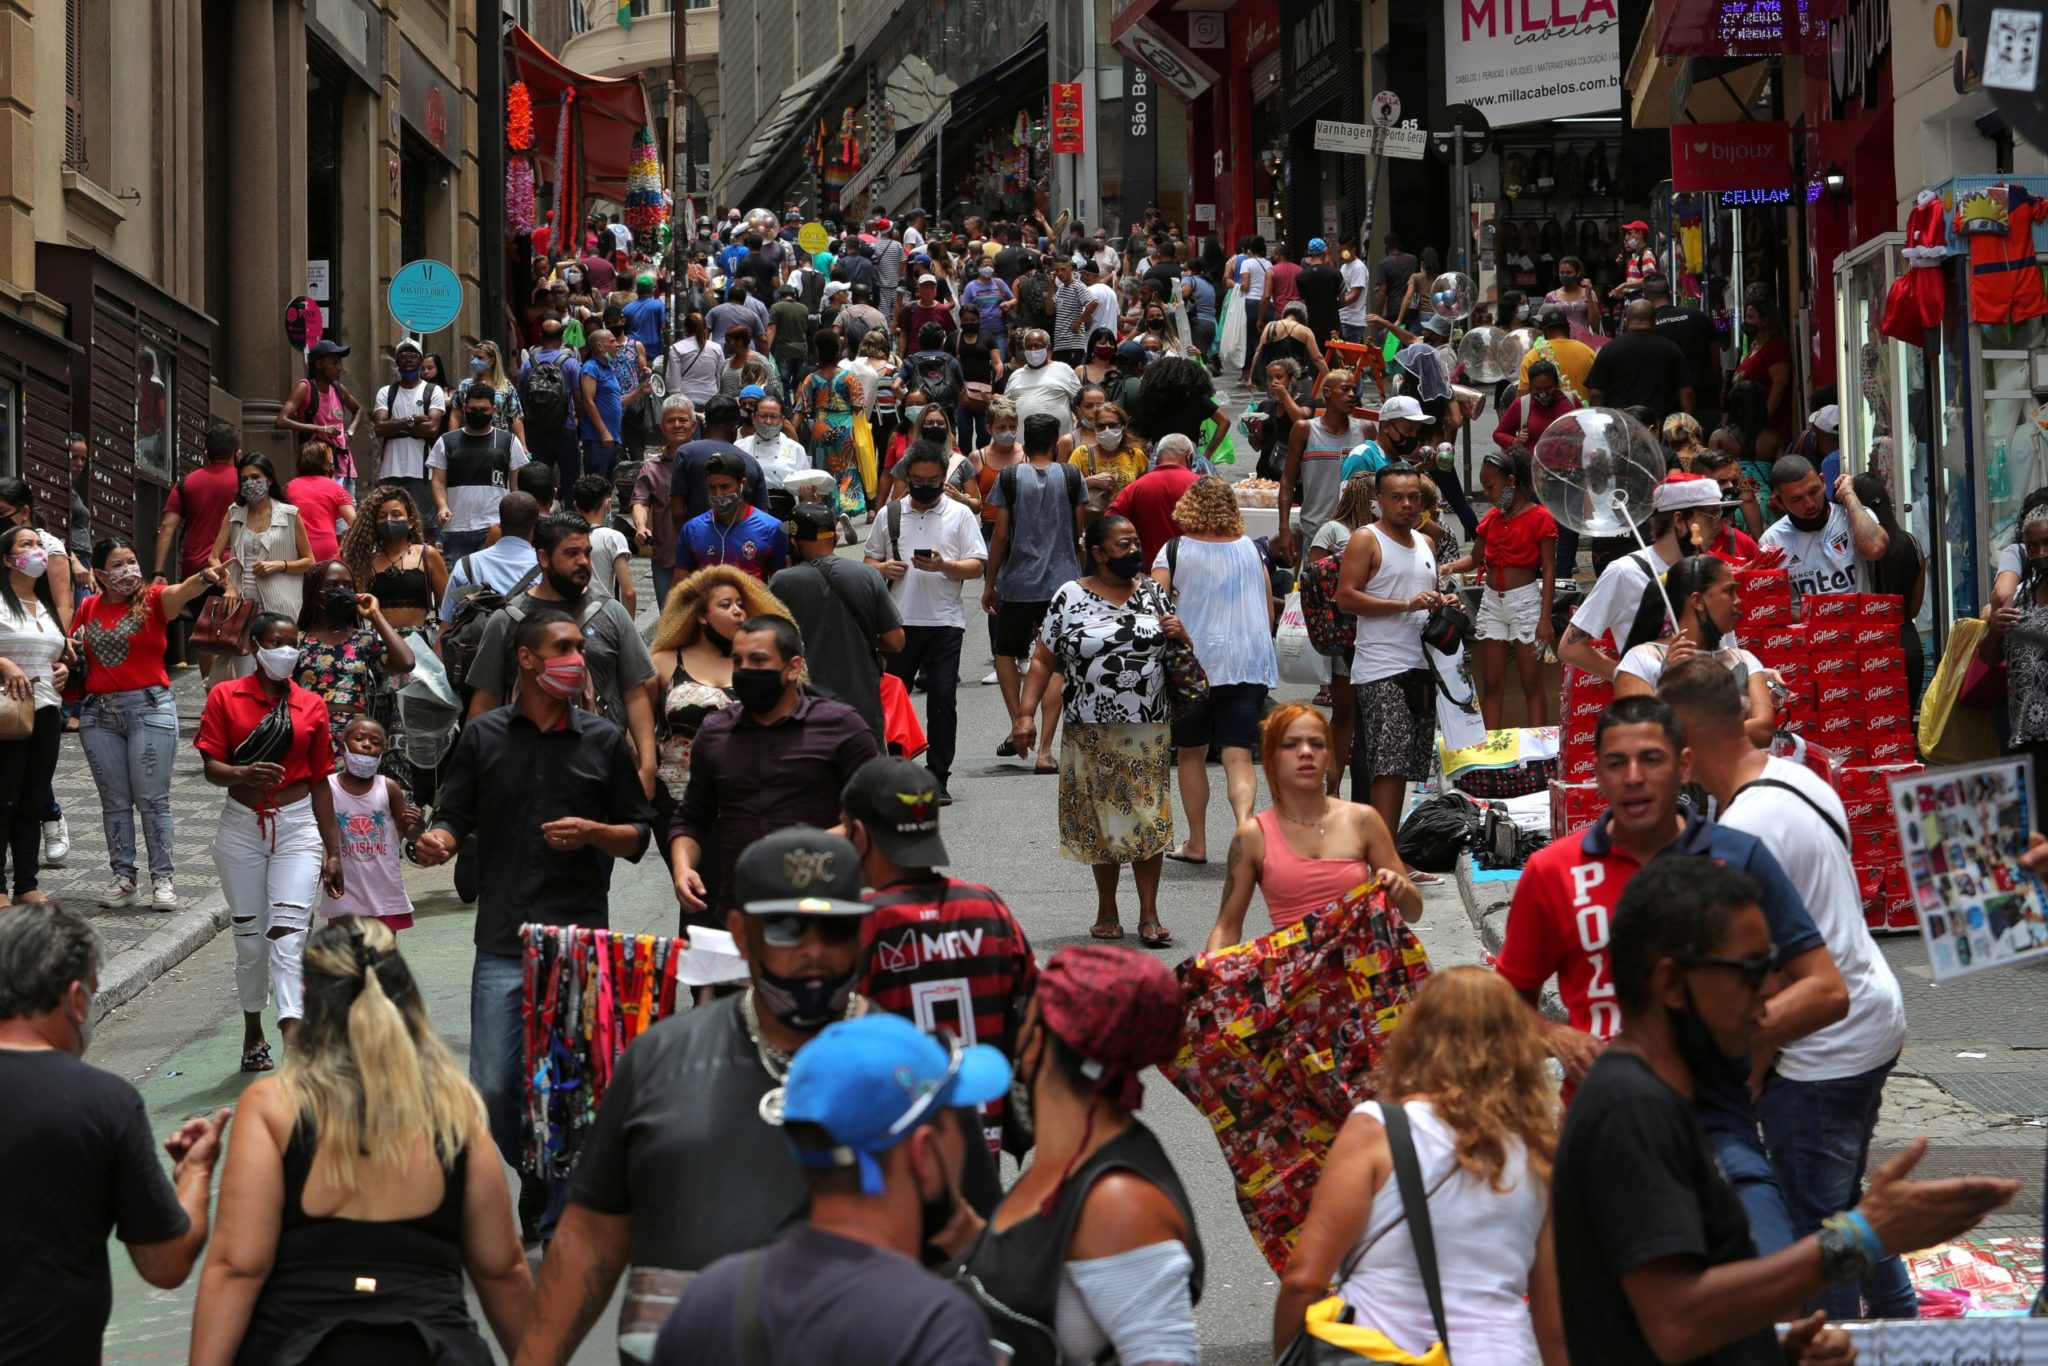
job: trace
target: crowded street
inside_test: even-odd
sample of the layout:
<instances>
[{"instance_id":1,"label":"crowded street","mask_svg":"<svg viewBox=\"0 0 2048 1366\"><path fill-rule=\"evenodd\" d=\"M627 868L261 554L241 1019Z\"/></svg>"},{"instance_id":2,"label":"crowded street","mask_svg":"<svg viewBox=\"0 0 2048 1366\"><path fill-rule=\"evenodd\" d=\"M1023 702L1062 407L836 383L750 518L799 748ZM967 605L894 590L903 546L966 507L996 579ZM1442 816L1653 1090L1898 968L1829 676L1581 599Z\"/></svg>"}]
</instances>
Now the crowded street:
<instances>
[{"instance_id":1,"label":"crowded street","mask_svg":"<svg viewBox=\"0 0 2048 1366\"><path fill-rule=\"evenodd\" d=\"M0 2L0 704L0 1366L773 1366L1328 1366L2048 1366L2048 2L1468 0L484 0Z\"/></svg>"}]
</instances>

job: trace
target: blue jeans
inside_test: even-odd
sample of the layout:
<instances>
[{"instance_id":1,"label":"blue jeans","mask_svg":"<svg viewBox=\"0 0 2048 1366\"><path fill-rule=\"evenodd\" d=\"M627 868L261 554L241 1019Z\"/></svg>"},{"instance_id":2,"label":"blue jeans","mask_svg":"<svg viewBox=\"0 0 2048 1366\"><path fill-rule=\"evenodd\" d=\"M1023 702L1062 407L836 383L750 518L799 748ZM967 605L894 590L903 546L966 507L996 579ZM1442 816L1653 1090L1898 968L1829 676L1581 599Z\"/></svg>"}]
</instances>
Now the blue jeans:
<instances>
[{"instance_id":1,"label":"blue jeans","mask_svg":"<svg viewBox=\"0 0 2048 1366\"><path fill-rule=\"evenodd\" d=\"M445 561L451 567L463 557L484 548L489 536L489 528L470 531L459 531L443 527L440 538L440 548Z\"/></svg>"},{"instance_id":2,"label":"blue jeans","mask_svg":"<svg viewBox=\"0 0 2048 1366\"><path fill-rule=\"evenodd\" d=\"M1367 338L1367 325L1363 324L1340 323L1340 336L1345 343L1364 344Z\"/></svg>"},{"instance_id":3,"label":"blue jeans","mask_svg":"<svg viewBox=\"0 0 2048 1366\"><path fill-rule=\"evenodd\" d=\"M617 444L607 448L598 439L584 439L581 443L581 469L579 475L574 476L564 473L558 476L558 490L557 507L567 505L573 509L570 493L576 478L583 474L597 475L610 482L621 451Z\"/></svg>"},{"instance_id":4,"label":"blue jeans","mask_svg":"<svg viewBox=\"0 0 2048 1366\"><path fill-rule=\"evenodd\" d=\"M656 600L656 614L666 603L675 578L674 565L666 566L650 564L650 573Z\"/></svg>"},{"instance_id":5,"label":"blue jeans","mask_svg":"<svg viewBox=\"0 0 2048 1366\"><path fill-rule=\"evenodd\" d=\"M1430 471L1431 477L1438 487L1443 502L1460 521L1464 529L1465 539L1470 540L1475 536L1478 520L1465 493L1458 470L1454 466L1434 468Z\"/></svg>"},{"instance_id":6,"label":"blue jeans","mask_svg":"<svg viewBox=\"0 0 2048 1366\"><path fill-rule=\"evenodd\" d=\"M555 470L558 493L565 497L582 471L581 446L577 428L571 424L550 435L538 435L530 451L532 459L550 464Z\"/></svg>"},{"instance_id":7,"label":"blue jeans","mask_svg":"<svg viewBox=\"0 0 2048 1366\"><path fill-rule=\"evenodd\" d=\"M137 881L135 811L141 810L151 877L170 877L173 873L173 821L169 794L179 742L176 702L169 687L150 687L136 690L89 695L83 710L80 736L101 801L102 820L112 872L121 879Z\"/></svg>"},{"instance_id":8,"label":"blue jeans","mask_svg":"<svg viewBox=\"0 0 2048 1366\"><path fill-rule=\"evenodd\" d=\"M956 750L959 667L964 631L960 626L906 626L904 650L883 656L888 669L909 689L921 665L927 682L926 728L928 741L927 766L943 790L947 785Z\"/></svg>"},{"instance_id":9,"label":"blue jeans","mask_svg":"<svg viewBox=\"0 0 2048 1366\"><path fill-rule=\"evenodd\" d=\"M1853 1207L1860 1197L1871 1136L1880 1109L1884 1084L1896 1063L1894 1059L1859 1075L1822 1081L1794 1081L1772 1074L1757 1104L1766 1143L1797 1235L1813 1234L1826 1216ZM1827 1310L1831 1320L1918 1317L1917 1297L1899 1258L1893 1256L1880 1263L1865 1282L1827 1287L1808 1306Z\"/></svg>"},{"instance_id":10,"label":"blue jeans","mask_svg":"<svg viewBox=\"0 0 2048 1366\"><path fill-rule=\"evenodd\" d=\"M483 1097L490 1133L506 1163L522 1173L522 1182L535 1180L524 1165L520 1132L520 1115L523 1091L524 1050L522 999L525 965L522 957L477 951L473 968L470 1010L469 1076ZM566 1200L569 1183L567 1177L549 1180L548 1209L540 1224L543 1238L551 1236Z\"/></svg>"},{"instance_id":11,"label":"blue jeans","mask_svg":"<svg viewBox=\"0 0 2048 1366\"><path fill-rule=\"evenodd\" d=\"M1257 318L1264 302L1262 298L1257 300L1245 299L1242 304L1246 331L1245 340L1245 359L1241 379L1249 379L1252 364L1257 356L1260 330Z\"/></svg>"},{"instance_id":12,"label":"blue jeans","mask_svg":"<svg viewBox=\"0 0 2048 1366\"><path fill-rule=\"evenodd\" d=\"M1737 1195L1747 1215L1758 1257L1767 1257L1790 1246L1797 1239L1786 1200L1755 1124L1713 1107L1700 1104L1695 1111L1723 1175Z\"/></svg>"},{"instance_id":13,"label":"blue jeans","mask_svg":"<svg viewBox=\"0 0 2048 1366\"><path fill-rule=\"evenodd\" d=\"M777 354L774 358L783 388L783 393L793 399L797 392L798 383L807 371L807 358L801 354L791 355Z\"/></svg>"}]
</instances>

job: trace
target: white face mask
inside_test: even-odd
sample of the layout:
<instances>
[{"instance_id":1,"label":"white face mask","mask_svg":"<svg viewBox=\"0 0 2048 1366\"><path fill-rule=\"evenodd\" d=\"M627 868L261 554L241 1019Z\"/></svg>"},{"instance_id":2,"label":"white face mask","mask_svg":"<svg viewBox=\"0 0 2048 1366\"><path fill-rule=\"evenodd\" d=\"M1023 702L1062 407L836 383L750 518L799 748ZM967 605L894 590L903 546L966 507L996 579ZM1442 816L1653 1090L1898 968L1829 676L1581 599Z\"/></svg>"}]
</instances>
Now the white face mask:
<instances>
[{"instance_id":1,"label":"white face mask","mask_svg":"<svg viewBox=\"0 0 2048 1366\"><path fill-rule=\"evenodd\" d=\"M360 779L369 779L377 776L381 763L381 755L366 755L351 751L343 752L344 763L350 776Z\"/></svg>"},{"instance_id":2,"label":"white face mask","mask_svg":"<svg viewBox=\"0 0 2048 1366\"><path fill-rule=\"evenodd\" d=\"M289 677L297 664L299 652L296 646L258 648L255 653L258 664L264 675L274 681L281 681Z\"/></svg>"},{"instance_id":3,"label":"white face mask","mask_svg":"<svg viewBox=\"0 0 2048 1366\"><path fill-rule=\"evenodd\" d=\"M1046 364L1048 357L1048 351L1043 348L1032 348L1026 350L1026 357L1027 365L1035 368Z\"/></svg>"},{"instance_id":4,"label":"white face mask","mask_svg":"<svg viewBox=\"0 0 2048 1366\"><path fill-rule=\"evenodd\" d=\"M1123 435L1123 428L1114 426L1106 426L1099 429L1098 434L1101 444L1106 447L1116 448L1121 446Z\"/></svg>"}]
</instances>

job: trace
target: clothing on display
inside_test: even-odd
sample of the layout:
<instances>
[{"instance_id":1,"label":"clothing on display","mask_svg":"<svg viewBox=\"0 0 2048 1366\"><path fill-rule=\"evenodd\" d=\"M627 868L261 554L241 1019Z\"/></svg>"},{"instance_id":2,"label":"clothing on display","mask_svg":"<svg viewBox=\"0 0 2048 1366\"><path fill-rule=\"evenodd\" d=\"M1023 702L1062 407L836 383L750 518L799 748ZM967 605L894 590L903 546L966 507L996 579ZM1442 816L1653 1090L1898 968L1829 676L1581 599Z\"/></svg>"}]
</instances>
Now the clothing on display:
<instances>
[{"instance_id":1,"label":"clothing on display","mask_svg":"<svg viewBox=\"0 0 2048 1366\"><path fill-rule=\"evenodd\" d=\"M1942 203L1931 191L1922 190L1906 225L1906 242L1901 252L1910 266L1893 284L1887 299L1879 329L1882 334L1917 346L1924 345L1927 331L1940 326L1946 307L1945 263L1947 255L1947 236Z\"/></svg>"},{"instance_id":2,"label":"clothing on display","mask_svg":"<svg viewBox=\"0 0 2048 1366\"><path fill-rule=\"evenodd\" d=\"M1966 238L1970 261L1970 314L1976 323L2015 323L2048 313L2048 291L2044 286L2033 233L2037 224L2048 224L2048 201L2037 200L2020 185L1991 186L1975 192L1957 206L1952 226Z\"/></svg>"}]
</instances>

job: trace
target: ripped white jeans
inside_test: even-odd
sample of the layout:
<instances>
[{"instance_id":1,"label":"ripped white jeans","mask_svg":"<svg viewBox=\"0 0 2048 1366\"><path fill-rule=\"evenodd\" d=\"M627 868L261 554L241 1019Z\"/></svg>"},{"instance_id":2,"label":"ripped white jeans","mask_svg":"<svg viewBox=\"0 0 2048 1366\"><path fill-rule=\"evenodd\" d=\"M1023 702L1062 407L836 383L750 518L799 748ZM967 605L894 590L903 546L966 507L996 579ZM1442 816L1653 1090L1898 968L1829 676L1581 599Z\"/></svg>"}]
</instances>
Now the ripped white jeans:
<instances>
[{"instance_id":1,"label":"ripped white jeans","mask_svg":"<svg viewBox=\"0 0 2048 1366\"><path fill-rule=\"evenodd\" d=\"M310 798L304 798L265 815L259 824L258 813L230 797L225 801L214 846L214 860L230 912L237 990L243 1013L260 1014L270 993L274 994L279 1021L303 1017L303 950L310 918L320 897L324 848Z\"/></svg>"}]
</instances>

